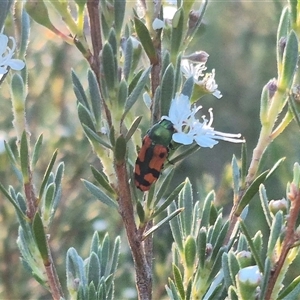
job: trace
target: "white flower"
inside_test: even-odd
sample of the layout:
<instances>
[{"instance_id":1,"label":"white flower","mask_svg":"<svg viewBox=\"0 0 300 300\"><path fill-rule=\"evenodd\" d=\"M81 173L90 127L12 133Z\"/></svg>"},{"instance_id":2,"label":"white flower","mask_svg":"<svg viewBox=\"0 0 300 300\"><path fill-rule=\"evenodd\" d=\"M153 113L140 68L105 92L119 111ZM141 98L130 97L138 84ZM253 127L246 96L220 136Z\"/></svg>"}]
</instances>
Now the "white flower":
<instances>
[{"instance_id":1,"label":"white flower","mask_svg":"<svg viewBox=\"0 0 300 300\"><path fill-rule=\"evenodd\" d=\"M9 67L14 70L20 70L24 68L25 64L22 60L17 59L13 59L12 57L16 48L16 43L14 38L10 36L8 40L8 37L5 35L0 33L0 74L3 74L2 75L7 73ZM9 39L11 40L13 44L11 49L8 45L9 40Z\"/></svg>"},{"instance_id":2,"label":"white flower","mask_svg":"<svg viewBox=\"0 0 300 300\"><path fill-rule=\"evenodd\" d=\"M190 63L188 59L183 59L181 62L181 70L187 79L193 76L195 84L200 84L202 81L199 79L204 76L203 71L204 71L208 68L205 66L205 62L200 62L195 64L191 63Z\"/></svg>"},{"instance_id":3,"label":"white flower","mask_svg":"<svg viewBox=\"0 0 300 300\"><path fill-rule=\"evenodd\" d=\"M200 86L208 93L213 94L216 98L220 99L222 96L221 92L217 89L218 87L215 80L215 69L213 69L211 73L202 74L207 69L205 65L205 62L191 63L188 59L183 59L181 63L181 72L182 70L184 76L188 79L188 78L193 77L194 81L194 83Z\"/></svg>"},{"instance_id":4,"label":"white flower","mask_svg":"<svg viewBox=\"0 0 300 300\"><path fill-rule=\"evenodd\" d=\"M222 140L235 143L241 143L245 141L239 138L242 136L239 134L233 134L216 131L211 127L213 120L212 108L209 111L210 117L209 121L205 116L202 116L202 122L195 117L195 115L203 106L195 106L191 107L189 99L187 95L179 94L172 100L171 105L169 112L169 116L163 116L162 119L166 119L172 122L176 132L173 134L172 138L175 142L187 145L192 144L194 140L199 146L204 147L209 147L211 148L218 143L218 140Z\"/></svg>"},{"instance_id":5,"label":"white flower","mask_svg":"<svg viewBox=\"0 0 300 300\"><path fill-rule=\"evenodd\" d=\"M250 285L255 286L259 285L262 279L262 276L259 270L258 266L248 266L250 267L246 267L240 270L237 275L239 281L244 283L248 283Z\"/></svg>"},{"instance_id":6,"label":"white flower","mask_svg":"<svg viewBox=\"0 0 300 300\"><path fill-rule=\"evenodd\" d=\"M156 18L155 18L152 24L153 29L155 30L162 29L164 26L165 25L163 20Z\"/></svg>"}]
</instances>

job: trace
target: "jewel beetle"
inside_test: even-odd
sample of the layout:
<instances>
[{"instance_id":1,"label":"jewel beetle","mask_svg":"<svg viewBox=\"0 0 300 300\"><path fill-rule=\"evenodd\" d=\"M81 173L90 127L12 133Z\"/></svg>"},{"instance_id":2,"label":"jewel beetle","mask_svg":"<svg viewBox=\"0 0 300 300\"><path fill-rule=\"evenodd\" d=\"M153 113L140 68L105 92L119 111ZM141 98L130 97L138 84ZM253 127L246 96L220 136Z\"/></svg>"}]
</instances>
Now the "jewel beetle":
<instances>
[{"instance_id":1,"label":"jewel beetle","mask_svg":"<svg viewBox=\"0 0 300 300\"><path fill-rule=\"evenodd\" d=\"M173 133L176 132L171 121L163 119L148 130L146 134L143 139L142 146L138 154L135 165L134 175L135 183L136 187L143 191L148 191L153 183L159 178L162 169L169 152L169 146L171 142Z\"/></svg>"}]
</instances>

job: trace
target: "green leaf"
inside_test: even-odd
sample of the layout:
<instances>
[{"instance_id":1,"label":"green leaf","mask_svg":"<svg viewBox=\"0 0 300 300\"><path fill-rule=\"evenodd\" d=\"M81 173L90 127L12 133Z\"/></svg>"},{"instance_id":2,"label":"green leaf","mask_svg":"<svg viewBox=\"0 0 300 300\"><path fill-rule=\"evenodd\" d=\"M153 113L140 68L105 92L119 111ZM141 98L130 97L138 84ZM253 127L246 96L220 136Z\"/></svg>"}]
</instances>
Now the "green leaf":
<instances>
[{"instance_id":1,"label":"green leaf","mask_svg":"<svg viewBox=\"0 0 300 300\"><path fill-rule=\"evenodd\" d=\"M184 24L184 12L182 8L179 8L174 15L172 20L172 24L171 43L171 57L173 62L175 63L180 47L181 47L184 29L183 30Z\"/></svg>"},{"instance_id":2,"label":"green leaf","mask_svg":"<svg viewBox=\"0 0 300 300\"><path fill-rule=\"evenodd\" d=\"M156 193L155 195L156 199L154 203L154 208L158 203L162 198L163 198L167 191L169 187L174 174L174 168L168 170L166 170L163 175L164 176L161 176L156 184Z\"/></svg>"},{"instance_id":3,"label":"green leaf","mask_svg":"<svg viewBox=\"0 0 300 300\"><path fill-rule=\"evenodd\" d=\"M178 92L181 85L181 78L182 74L181 69L181 54L182 53L178 54L175 67L175 70L174 85L172 98L173 96L173 99L177 90Z\"/></svg>"},{"instance_id":4,"label":"green leaf","mask_svg":"<svg viewBox=\"0 0 300 300\"><path fill-rule=\"evenodd\" d=\"M6 18L11 6L14 1L12 0L4 0L0 1L0 29L1 31L4 24Z\"/></svg>"},{"instance_id":5,"label":"green leaf","mask_svg":"<svg viewBox=\"0 0 300 300\"><path fill-rule=\"evenodd\" d=\"M22 20L21 25L21 38L19 50L19 57L23 58L25 55L28 44L30 32L30 20L29 16L23 7L22 13L22 17L21 15ZM0 15L0 19L1 21L1 17ZM1 24L0 27L1 29ZM0 9L1 11L1 7Z\"/></svg>"},{"instance_id":6,"label":"green leaf","mask_svg":"<svg viewBox=\"0 0 300 300\"><path fill-rule=\"evenodd\" d=\"M119 236L115 239L113 251L111 256L112 256L110 271L110 272L108 273L113 274L116 272L119 258L120 252L120 245L121 241Z\"/></svg>"},{"instance_id":7,"label":"green leaf","mask_svg":"<svg viewBox=\"0 0 300 300\"><path fill-rule=\"evenodd\" d=\"M259 188L260 184L262 184L265 180L269 172L269 170L266 170L266 171L260 174L251 184L242 197L237 208L235 212L235 215L238 216L242 213L243 209L247 206L257 192Z\"/></svg>"},{"instance_id":8,"label":"green leaf","mask_svg":"<svg viewBox=\"0 0 300 300\"><path fill-rule=\"evenodd\" d=\"M123 107L124 107L126 100L128 96L128 87L126 82L125 81L121 81L120 86L119 84L118 97L118 104L120 108Z\"/></svg>"},{"instance_id":9,"label":"green leaf","mask_svg":"<svg viewBox=\"0 0 300 300\"><path fill-rule=\"evenodd\" d=\"M292 30L289 35L287 39L286 47L285 47L283 55L283 68L279 78L278 88L285 90L290 88L291 85L296 71L298 60L298 41L296 33Z\"/></svg>"},{"instance_id":10,"label":"green leaf","mask_svg":"<svg viewBox=\"0 0 300 300\"><path fill-rule=\"evenodd\" d=\"M137 129L142 119L142 116L139 116L135 118L127 132L125 138L126 142L128 142Z\"/></svg>"},{"instance_id":11,"label":"green leaf","mask_svg":"<svg viewBox=\"0 0 300 300\"><path fill-rule=\"evenodd\" d=\"M234 283L230 274L229 264L228 253L223 253L222 258L222 269L224 276L224 282L226 286L227 290L228 290L231 285L234 285Z\"/></svg>"},{"instance_id":12,"label":"green leaf","mask_svg":"<svg viewBox=\"0 0 300 300\"><path fill-rule=\"evenodd\" d=\"M205 264L206 255L207 237L207 232L205 227L202 227L200 230L197 240L198 247L199 264L201 269L203 269Z\"/></svg>"},{"instance_id":13,"label":"green leaf","mask_svg":"<svg viewBox=\"0 0 300 300\"><path fill-rule=\"evenodd\" d=\"M26 131L23 131L22 138L21 136L20 151L20 159L21 167L24 183L25 184L29 182L29 154L27 136Z\"/></svg>"},{"instance_id":14,"label":"green leaf","mask_svg":"<svg viewBox=\"0 0 300 300\"><path fill-rule=\"evenodd\" d=\"M190 98L192 96L194 84L194 79L192 76L190 77L184 82L183 87L181 93L184 95L188 96Z\"/></svg>"},{"instance_id":15,"label":"green leaf","mask_svg":"<svg viewBox=\"0 0 300 300\"><path fill-rule=\"evenodd\" d=\"M52 183L47 186L47 187L45 195L45 209L44 214L47 213L49 217L50 216L52 205L52 204L54 197L56 188L55 183Z\"/></svg>"},{"instance_id":16,"label":"green leaf","mask_svg":"<svg viewBox=\"0 0 300 300\"><path fill-rule=\"evenodd\" d=\"M287 37L288 33L290 30L290 14L288 6L284 7L286 8L283 8L278 27L277 34L277 44L276 42L277 48L276 46L277 52L277 66L280 67L281 67L282 60L283 56L283 47L279 47L282 45L282 39ZM277 72L279 76L279 68L277 71Z\"/></svg>"},{"instance_id":17,"label":"green leaf","mask_svg":"<svg viewBox=\"0 0 300 300\"><path fill-rule=\"evenodd\" d=\"M272 224L270 235L268 242L267 251L267 255L271 261L274 254L274 249L277 241L282 231L283 222L283 218L282 211L278 211L276 214Z\"/></svg>"},{"instance_id":18,"label":"green leaf","mask_svg":"<svg viewBox=\"0 0 300 300\"><path fill-rule=\"evenodd\" d=\"M270 228L272 224L272 217L269 208L268 204L269 204L268 198L266 192L265 186L262 183L259 188L259 194L261 202L261 203L265 217L265 219L269 227Z\"/></svg>"},{"instance_id":19,"label":"green leaf","mask_svg":"<svg viewBox=\"0 0 300 300\"><path fill-rule=\"evenodd\" d=\"M1 183L0 184L0 190L4 195L10 202L14 207L17 212L18 216L22 218L23 219L27 218L26 217L25 215L19 206L16 202L11 196Z\"/></svg>"},{"instance_id":20,"label":"green leaf","mask_svg":"<svg viewBox=\"0 0 300 300\"><path fill-rule=\"evenodd\" d=\"M180 208L174 211L165 218L158 223L152 227L146 232L143 235L143 241L148 236L157 230L164 224L169 221L170 221L176 216L183 211L184 208Z\"/></svg>"},{"instance_id":21,"label":"green leaf","mask_svg":"<svg viewBox=\"0 0 300 300\"><path fill-rule=\"evenodd\" d=\"M98 126L100 126L101 122L101 97L99 88L97 80L95 75L93 71L89 69L88 74L88 78L89 90L92 108L94 117Z\"/></svg>"},{"instance_id":22,"label":"green leaf","mask_svg":"<svg viewBox=\"0 0 300 300\"><path fill-rule=\"evenodd\" d=\"M228 254L228 263L229 269L231 280L234 284L235 286L236 284L236 276L240 269L238 261L235 254L231 251Z\"/></svg>"},{"instance_id":23,"label":"green leaf","mask_svg":"<svg viewBox=\"0 0 300 300\"><path fill-rule=\"evenodd\" d=\"M16 166L17 164L17 160L9 144L9 142L8 144L5 140L4 143L4 144L6 152L9 158L11 163L12 163L12 165Z\"/></svg>"},{"instance_id":24,"label":"green leaf","mask_svg":"<svg viewBox=\"0 0 300 300\"><path fill-rule=\"evenodd\" d=\"M110 185L105 174L101 171L99 171L93 166L91 166L91 170L92 172L94 177L100 185L102 187L107 191L112 194L114 194L115 193L113 189Z\"/></svg>"},{"instance_id":25,"label":"green leaf","mask_svg":"<svg viewBox=\"0 0 300 300\"><path fill-rule=\"evenodd\" d=\"M115 86L116 79L115 68L116 68L113 50L111 45L107 43L105 43L103 47L102 53L103 71L104 76L107 87L109 91L113 91Z\"/></svg>"},{"instance_id":26,"label":"green leaf","mask_svg":"<svg viewBox=\"0 0 300 300\"><path fill-rule=\"evenodd\" d=\"M86 107L88 111L90 111L90 107L85 93L82 85L79 79L74 71L72 69L71 77L72 75L73 89L75 94L79 103L80 103L85 107Z\"/></svg>"},{"instance_id":27,"label":"green leaf","mask_svg":"<svg viewBox=\"0 0 300 300\"><path fill-rule=\"evenodd\" d=\"M282 290L278 296L278 300L284 299L285 300L293 299L297 299L297 295L298 297L300 293L300 276L297 276L286 288Z\"/></svg>"},{"instance_id":28,"label":"green leaf","mask_svg":"<svg viewBox=\"0 0 300 300\"><path fill-rule=\"evenodd\" d=\"M97 253L92 252L89 257L87 271L87 277L88 283L89 283L93 282L95 286L98 286L98 284L100 276L100 262L98 256L95 254Z\"/></svg>"},{"instance_id":29,"label":"green leaf","mask_svg":"<svg viewBox=\"0 0 300 300\"><path fill-rule=\"evenodd\" d=\"M240 179L240 171L238 165L237 159L236 158L234 154L233 156L231 166L232 166L233 188L234 196L237 197L239 193Z\"/></svg>"},{"instance_id":30,"label":"green leaf","mask_svg":"<svg viewBox=\"0 0 300 300\"><path fill-rule=\"evenodd\" d=\"M174 68L172 64L170 64L166 69L162 77L161 86L161 97L160 101L161 111L161 115L168 115L172 98L173 98L174 90L174 76L175 76L174 72Z\"/></svg>"},{"instance_id":31,"label":"green leaf","mask_svg":"<svg viewBox=\"0 0 300 300\"><path fill-rule=\"evenodd\" d=\"M179 250L182 254L183 250L183 234L181 225L179 221L179 218L174 218L174 219L170 221L170 226L173 237L175 242L178 247ZM176 211L177 207L176 207L175 203L171 203L168 208L168 213L169 215L175 211Z\"/></svg>"},{"instance_id":32,"label":"green leaf","mask_svg":"<svg viewBox=\"0 0 300 300\"><path fill-rule=\"evenodd\" d=\"M151 68L148 68L142 73L136 85L126 100L124 110L122 117L122 121L125 117L125 116L137 100L141 93L146 83L149 78L149 75Z\"/></svg>"},{"instance_id":33,"label":"green leaf","mask_svg":"<svg viewBox=\"0 0 300 300\"><path fill-rule=\"evenodd\" d=\"M210 216L210 214L212 203L213 202L215 198L215 194L214 191L211 191L206 197L204 201L203 209L202 213L201 220L200 228L204 227L208 228L209 224Z\"/></svg>"},{"instance_id":34,"label":"green leaf","mask_svg":"<svg viewBox=\"0 0 300 300\"><path fill-rule=\"evenodd\" d=\"M161 205L161 206L156 209L155 210L153 214L152 213L152 218L156 217L158 215L166 209L175 199L178 195L179 193L182 189L185 183L183 182L175 188L172 192L165 200ZM158 202L161 198L162 197L157 197L156 202L155 200L155 205L159 203Z\"/></svg>"},{"instance_id":35,"label":"green leaf","mask_svg":"<svg viewBox=\"0 0 300 300\"><path fill-rule=\"evenodd\" d=\"M247 172L247 150L246 143L244 143L242 144L241 153L241 184L243 188L245 185L246 178Z\"/></svg>"},{"instance_id":36,"label":"green leaf","mask_svg":"<svg viewBox=\"0 0 300 300\"><path fill-rule=\"evenodd\" d=\"M92 117L90 113L87 109L88 108L84 107L80 102L77 107L79 119L82 125L85 125L93 131L96 132L96 130Z\"/></svg>"},{"instance_id":37,"label":"green leaf","mask_svg":"<svg viewBox=\"0 0 300 300\"><path fill-rule=\"evenodd\" d=\"M134 20L136 31L136 32L145 51L149 59L151 64L154 65L158 62L155 49L149 32L146 26L145 25L139 18L135 17Z\"/></svg>"},{"instance_id":38,"label":"green leaf","mask_svg":"<svg viewBox=\"0 0 300 300\"><path fill-rule=\"evenodd\" d=\"M48 256L48 249L46 237L42 220L39 214L40 213L36 213L34 217L32 225L33 233L35 240L37 246L43 260L43 262L45 266L49 266L50 262Z\"/></svg>"},{"instance_id":39,"label":"green leaf","mask_svg":"<svg viewBox=\"0 0 300 300\"><path fill-rule=\"evenodd\" d=\"M116 165L120 165L124 163L127 150L127 147L125 138L121 135L117 138L114 150L114 154Z\"/></svg>"},{"instance_id":40,"label":"green leaf","mask_svg":"<svg viewBox=\"0 0 300 300\"><path fill-rule=\"evenodd\" d=\"M185 243L184 247L184 251L186 266L189 270L190 269L191 274L193 273L195 261L196 261L196 257L197 249L196 242L193 236L189 235L186 240Z\"/></svg>"},{"instance_id":41,"label":"green leaf","mask_svg":"<svg viewBox=\"0 0 300 300\"><path fill-rule=\"evenodd\" d=\"M57 156L57 150L55 150L48 165L42 181L39 194L39 199L41 199L45 188L49 177L51 172Z\"/></svg>"},{"instance_id":42,"label":"green leaf","mask_svg":"<svg viewBox=\"0 0 300 300\"><path fill-rule=\"evenodd\" d=\"M182 190L179 195L179 200L183 207L184 207L184 211L181 215L180 217L182 221L183 228L185 236L192 234L191 229L192 231L192 223L193 207L193 193L191 184L188 178L187 178L184 186Z\"/></svg>"},{"instance_id":43,"label":"green leaf","mask_svg":"<svg viewBox=\"0 0 300 300\"><path fill-rule=\"evenodd\" d=\"M95 132L87 126L84 124L82 124L82 126L86 135L91 141L91 142L94 141L98 143L106 148L111 149L113 149L111 145L103 139Z\"/></svg>"},{"instance_id":44,"label":"green leaf","mask_svg":"<svg viewBox=\"0 0 300 300\"><path fill-rule=\"evenodd\" d=\"M211 257L212 261L213 260L216 258L218 251L221 247L223 244L225 238L227 234L229 225L229 221L227 220L224 225L223 225L221 230L220 230L218 235L216 241L213 246L214 247Z\"/></svg>"},{"instance_id":45,"label":"green leaf","mask_svg":"<svg viewBox=\"0 0 300 300\"><path fill-rule=\"evenodd\" d=\"M122 26L126 9L126 1L122 0L115 0L114 3L114 25L116 32L116 33L119 38L122 28Z\"/></svg>"},{"instance_id":46,"label":"green leaf","mask_svg":"<svg viewBox=\"0 0 300 300\"><path fill-rule=\"evenodd\" d=\"M103 274L108 277L110 269L109 268L110 250L110 242L108 233L106 233L104 237L102 242L101 257L101 274Z\"/></svg>"},{"instance_id":47,"label":"green leaf","mask_svg":"<svg viewBox=\"0 0 300 300\"><path fill-rule=\"evenodd\" d=\"M260 286L261 288L261 290L259 300L265 300L265 294L266 294L269 282L272 270L271 269L271 262L269 258L267 257L266 256L264 267L264 273L262 277L262 281ZM287 298L286 300L288 300Z\"/></svg>"},{"instance_id":48,"label":"green leaf","mask_svg":"<svg viewBox=\"0 0 300 300\"><path fill-rule=\"evenodd\" d=\"M141 203L139 202L141 201L137 201L136 208L137 213L141 224L144 224L145 220L145 212L143 207Z\"/></svg>"},{"instance_id":49,"label":"green leaf","mask_svg":"<svg viewBox=\"0 0 300 300\"><path fill-rule=\"evenodd\" d=\"M126 41L125 51L124 58L124 64L123 71L124 77L126 81L128 80L129 76L132 72L133 58L134 51L133 46L132 39L130 36Z\"/></svg>"},{"instance_id":50,"label":"green leaf","mask_svg":"<svg viewBox=\"0 0 300 300\"><path fill-rule=\"evenodd\" d=\"M97 298L97 294L94 282L90 282L88 288L87 294L88 294L87 300L96 300Z\"/></svg>"},{"instance_id":51,"label":"green leaf","mask_svg":"<svg viewBox=\"0 0 300 300\"><path fill-rule=\"evenodd\" d=\"M76 249L72 247L68 249L67 254L66 265L67 285L69 291L78 290L78 286L75 285L75 280L78 281L79 279L80 284L85 285L87 280L86 279L85 275L84 264L82 259L77 253Z\"/></svg>"},{"instance_id":52,"label":"green leaf","mask_svg":"<svg viewBox=\"0 0 300 300\"><path fill-rule=\"evenodd\" d=\"M82 179L82 181L86 188L99 200L103 203L111 207L118 209L118 206L116 202L107 195L100 189L96 186L90 182L86 180Z\"/></svg>"},{"instance_id":53,"label":"green leaf","mask_svg":"<svg viewBox=\"0 0 300 300\"><path fill-rule=\"evenodd\" d=\"M38 138L38 139L35 144L33 151L32 159L31 161L31 165L33 168L36 164L39 158L41 148L43 140L43 134L41 134Z\"/></svg>"},{"instance_id":54,"label":"green leaf","mask_svg":"<svg viewBox=\"0 0 300 300\"><path fill-rule=\"evenodd\" d=\"M181 297L181 299L183 299L185 298L185 294L183 282L182 276L178 267L174 264L173 265L173 272L176 288L177 286L177 291L178 291Z\"/></svg>"},{"instance_id":55,"label":"green leaf","mask_svg":"<svg viewBox=\"0 0 300 300\"><path fill-rule=\"evenodd\" d=\"M261 247L259 248L257 248L258 245L254 243L252 239L251 238L246 225L245 224L243 220L240 220L240 223L241 229L245 236L247 240L249 246L251 250L251 254L252 254L259 269L263 274L264 270L264 269L260 256Z\"/></svg>"}]
</instances>

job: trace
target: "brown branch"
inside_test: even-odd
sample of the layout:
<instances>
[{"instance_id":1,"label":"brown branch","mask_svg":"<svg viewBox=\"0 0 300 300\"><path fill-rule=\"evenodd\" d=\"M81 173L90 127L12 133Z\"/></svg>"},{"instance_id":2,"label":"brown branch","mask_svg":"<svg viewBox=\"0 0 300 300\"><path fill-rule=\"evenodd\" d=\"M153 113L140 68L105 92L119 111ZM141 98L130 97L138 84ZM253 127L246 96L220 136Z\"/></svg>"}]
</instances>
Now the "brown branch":
<instances>
[{"instance_id":1,"label":"brown branch","mask_svg":"<svg viewBox=\"0 0 300 300\"><path fill-rule=\"evenodd\" d=\"M51 252L49 246L48 242L47 240L48 254L48 262L49 263L45 264L46 273L48 280L49 285L51 294L54 300L58 300L62 298L64 298L64 296L60 283L55 267L53 263Z\"/></svg>"},{"instance_id":2,"label":"brown branch","mask_svg":"<svg viewBox=\"0 0 300 300\"><path fill-rule=\"evenodd\" d=\"M282 249L278 260L275 266L274 271L271 275L268 284L267 291L265 296L265 300L271 300L272 293L279 275L287 257L289 252L299 238L295 233L295 228L297 220L300 210L300 192L298 188L292 183L290 188L291 190L289 194L289 198L291 201L291 206L288 219L286 229L286 233L282 245Z\"/></svg>"},{"instance_id":3,"label":"brown branch","mask_svg":"<svg viewBox=\"0 0 300 300\"><path fill-rule=\"evenodd\" d=\"M95 74L97 79L99 89L107 121L110 127L112 125L111 116L110 112L105 101L101 83L101 77L100 66L101 68L100 59L100 53L102 49L102 40L100 20L101 19L99 11L99 0L87 0L87 7L89 16L91 36L93 51L93 55L90 56L88 60L91 68Z\"/></svg>"},{"instance_id":4,"label":"brown branch","mask_svg":"<svg viewBox=\"0 0 300 300\"><path fill-rule=\"evenodd\" d=\"M141 300L150 300L152 296L152 274L151 265L149 265L147 259L147 254L143 251L149 248L147 247L144 248L144 244L142 241L142 234L137 228L135 221L134 211L128 181L128 176L125 161L121 163L116 165L116 175L117 173L119 191L118 192L119 197L118 201L119 205L119 211L123 221L126 231L127 236L129 243L134 263L136 275L136 282L139 298Z\"/></svg>"}]
</instances>

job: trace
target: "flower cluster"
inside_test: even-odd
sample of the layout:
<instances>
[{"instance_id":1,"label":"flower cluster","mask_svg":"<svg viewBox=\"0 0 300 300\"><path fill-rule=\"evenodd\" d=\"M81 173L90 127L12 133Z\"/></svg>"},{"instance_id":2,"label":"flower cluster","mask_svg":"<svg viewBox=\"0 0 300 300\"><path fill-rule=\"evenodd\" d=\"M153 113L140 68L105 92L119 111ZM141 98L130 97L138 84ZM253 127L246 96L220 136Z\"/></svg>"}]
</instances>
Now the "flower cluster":
<instances>
[{"instance_id":1,"label":"flower cluster","mask_svg":"<svg viewBox=\"0 0 300 300\"><path fill-rule=\"evenodd\" d=\"M14 38L12 37L8 37L0 32L0 75L4 75L8 72L8 68L10 68L14 70L20 70L24 68L25 64L22 60L18 59L14 59L12 58L14 54L16 47L16 43ZM12 41L12 47L11 49L8 45L9 39Z\"/></svg>"},{"instance_id":2,"label":"flower cluster","mask_svg":"<svg viewBox=\"0 0 300 300\"><path fill-rule=\"evenodd\" d=\"M218 87L215 80L215 70L213 69L211 73L203 73L207 68L205 65L206 61L195 62L191 62L190 59L183 59L181 63L181 70L184 76L187 78L193 77L194 81L195 84L198 85L203 88L206 93L208 93L213 94L216 98L220 99L222 96L221 92L217 89Z\"/></svg>"},{"instance_id":3,"label":"flower cluster","mask_svg":"<svg viewBox=\"0 0 300 300\"><path fill-rule=\"evenodd\" d=\"M218 143L218 140L222 140L235 143L242 143L245 141L239 137L242 135L238 134L233 134L216 131L211 127L213 120L213 116L212 111L213 110L209 109L210 117L209 121L205 116L202 116L202 121L201 121L195 117L196 113L203 107L201 106L196 107L195 105L191 107L189 99L186 95L180 94L175 97L172 101L171 106L169 112L169 116L164 116L161 118L171 121L176 131L173 135L172 138L175 142L187 145L191 144L195 141L199 146L204 147L209 147L211 148Z\"/></svg>"}]
</instances>

